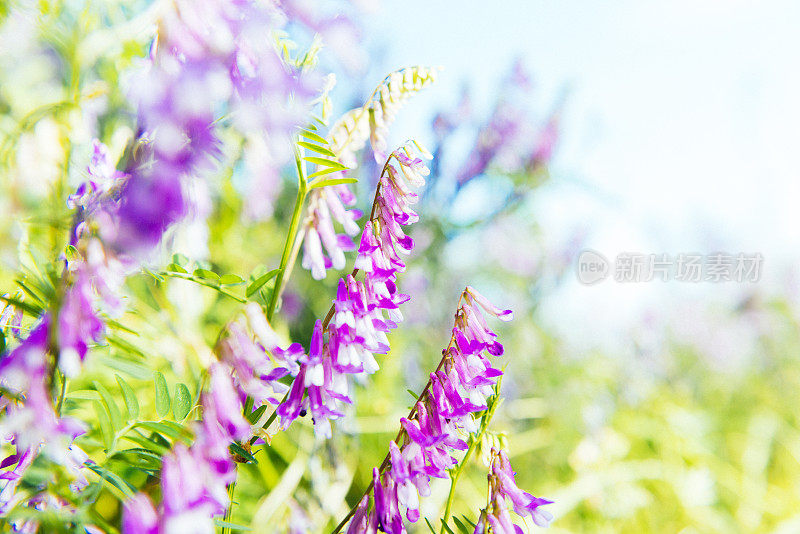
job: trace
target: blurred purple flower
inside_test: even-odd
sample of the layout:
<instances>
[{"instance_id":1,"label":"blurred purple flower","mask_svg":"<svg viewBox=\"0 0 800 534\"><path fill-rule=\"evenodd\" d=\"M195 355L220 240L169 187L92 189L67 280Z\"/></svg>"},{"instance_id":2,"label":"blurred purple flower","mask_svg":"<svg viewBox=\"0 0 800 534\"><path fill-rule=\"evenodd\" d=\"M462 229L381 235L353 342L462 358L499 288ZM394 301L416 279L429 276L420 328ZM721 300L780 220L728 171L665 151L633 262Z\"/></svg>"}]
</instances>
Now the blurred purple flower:
<instances>
[{"instance_id":1,"label":"blurred purple flower","mask_svg":"<svg viewBox=\"0 0 800 534\"><path fill-rule=\"evenodd\" d=\"M558 140L558 122L559 113L558 109L549 116L543 126L531 114L526 104L530 99L533 86L529 74L519 59L513 63L503 86L503 92L485 123L479 127L472 149L455 174L457 189L484 173L492 166L500 167L504 172L531 172L548 163ZM468 112L468 97L464 95L457 109L452 112L436 114L433 121L433 127L437 137L437 155L447 143L447 139L465 119Z\"/></svg>"},{"instance_id":2,"label":"blurred purple flower","mask_svg":"<svg viewBox=\"0 0 800 534\"><path fill-rule=\"evenodd\" d=\"M120 206L115 214L116 234L111 241L117 251L135 256L145 254L158 243L167 229L185 216L190 209L185 182L202 174L220 154L220 143L214 125L218 109L227 111L231 121L246 137L261 138L253 150L264 151L258 157L260 171L256 177L266 179L274 186L274 174L291 157L291 134L306 117L312 100L321 89L321 78L292 66L282 59L272 42L264 36L271 29L280 29L287 21L274 4L251 1L212 0L200 3L180 0L164 15L150 61L133 80L131 95L137 106L140 125L150 138L147 148L129 170L131 175L120 194ZM261 205L248 208L253 214L270 213L269 199L253 196Z\"/></svg>"},{"instance_id":3,"label":"blurred purple flower","mask_svg":"<svg viewBox=\"0 0 800 534\"><path fill-rule=\"evenodd\" d=\"M123 526L124 534L139 534L183 532L187 524L192 524L192 532L213 534L215 530L214 516L223 514L230 503L226 487L235 480L235 465L229 450L230 443L250 437L251 426L242 415L242 406L230 375L228 366L218 362L210 368L210 382L209 391L202 394L203 419L195 424L196 439L189 448L181 442L163 457L161 475L162 503L157 512L146 496L140 494L126 502Z\"/></svg>"},{"instance_id":4,"label":"blurred purple flower","mask_svg":"<svg viewBox=\"0 0 800 534\"><path fill-rule=\"evenodd\" d=\"M4 486L0 490L0 516L17 503L17 497L14 493L17 483L38 453L42 452L51 460L64 466L76 479L76 490L85 485L85 479L79 471L86 459L85 455L73 442L76 437L86 431L83 424L72 418L61 417L56 414L47 385L47 354L51 324L49 316L45 316L22 343L0 360L0 384L3 388L3 393L0 397L0 408L3 412L0 418L0 436L14 443L17 453L6 458L2 463L0 469L8 469L0 474Z\"/></svg>"}]
</instances>

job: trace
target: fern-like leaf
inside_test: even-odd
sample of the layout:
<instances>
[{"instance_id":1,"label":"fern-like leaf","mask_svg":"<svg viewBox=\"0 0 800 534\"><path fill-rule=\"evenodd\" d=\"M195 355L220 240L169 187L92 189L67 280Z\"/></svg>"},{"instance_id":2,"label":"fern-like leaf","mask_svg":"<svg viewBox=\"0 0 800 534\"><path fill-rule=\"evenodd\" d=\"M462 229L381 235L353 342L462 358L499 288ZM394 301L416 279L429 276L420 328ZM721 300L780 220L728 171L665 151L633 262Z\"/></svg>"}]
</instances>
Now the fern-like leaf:
<instances>
[{"instance_id":1,"label":"fern-like leaf","mask_svg":"<svg viewBox=\"0 0 800 534\"><path fill-rule=\"evenodd\" d=\"M364 105L346 112L331 128L328 136L331 147L345 165L352 168L356 166L355 154L370 140L377 161L385 161L386 134L398 111L410 97L435 81L438 68L415 66L392 72L378 86Z\"/></svg>"}]
</instances>

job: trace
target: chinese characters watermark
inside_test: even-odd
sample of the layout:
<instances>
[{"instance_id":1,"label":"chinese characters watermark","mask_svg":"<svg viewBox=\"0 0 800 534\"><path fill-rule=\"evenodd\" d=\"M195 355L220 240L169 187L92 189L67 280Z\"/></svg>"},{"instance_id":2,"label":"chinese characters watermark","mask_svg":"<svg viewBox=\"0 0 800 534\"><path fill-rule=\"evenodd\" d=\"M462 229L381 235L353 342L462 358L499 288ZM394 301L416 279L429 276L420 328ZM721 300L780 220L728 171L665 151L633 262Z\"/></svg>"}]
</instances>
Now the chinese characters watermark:
<instances>
[{"instance_id":1,"label":"chinese characters watermark","mask_svg":"<svg viewBox=\"0 0 800 534\"><path fill-rule=\"evenodd\" d=\"M751 283L759 281L763 264L763 255L759 253L740 253L732 254L720 252L709 254L689 253L669 254L621 253L616 256L613 263L600 253L592 250L583 250L578 258L577 269L578 281L587 285L598 283L610 277L620 283L657 281L700 282L720 283L725 282Z\"/></svg>"}]
</instances>

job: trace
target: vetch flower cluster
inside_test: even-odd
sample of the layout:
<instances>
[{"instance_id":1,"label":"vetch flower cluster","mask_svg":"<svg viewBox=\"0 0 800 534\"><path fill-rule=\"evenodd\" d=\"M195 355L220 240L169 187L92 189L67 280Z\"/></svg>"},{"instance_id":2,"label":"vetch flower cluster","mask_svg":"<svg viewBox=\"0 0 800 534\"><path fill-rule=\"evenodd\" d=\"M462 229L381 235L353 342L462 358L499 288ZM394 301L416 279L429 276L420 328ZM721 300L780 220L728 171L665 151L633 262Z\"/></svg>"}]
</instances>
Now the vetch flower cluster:
<instances>
[{"instance_id":1,"label":"vetch flower cluster","mask_svg":"<svg viewBox=\"0 0 800 534\"><path fill-rule=\"evenodd\" d=\"M13 442L17 452L5 458L0 465L0 469L6 469L0 475L0 516L25 497L15 493L18 483L37 455L42 451L50 460L65 466L76 478L76 489L86 484L79 470L86 460L86 455L73 442L76 437L84 433L86 428L76 419L58 416L51 400L48 358L49 336L51 325L50 317L46 316L24 341L0 361L0 384L4 393L0 399L0 436Z\"/></svg>"},{"instance_id":2,"label":"vetch flower cluster","mask_svg":"<svg viewBox=\"0 0 800 534\"><path fill-rule=\"evenodd\" d=\"M352 403L348 374L360 379L379 368L373 354L386 354L389 350L388 332L404 319L398 307L410 297L399 292L396 282L398 273L405 271L405 264L402 258L411 252L413 241L402 229L419 218L411 207L419 199L411 187L422 187L428 171L422 159L412 156L412 144L407 144L391 153L380 176L372 211L363 231L353 274L339 281L336 299L328 320L316 323L308 355L302 357L300 370L295 378L287 400L278 408L282 428L286 428L298 417L311 411L317 435L329 437L331 433L330 420L341 417L340 403ZM355 278L359 270L364 273L363 281Z\"/></svg>"},{"instance_id":3,"label":"vetch flower cluster","mask_svg":"<svg viewBox=\"0 0 800 534\"><path fill-rule=\"evenodd\" d=\"M157 512L147 495L139 494L125 503L123 530L124 534L150 534L162 532L178 532L192 524L192 533L215 533L214 515L223 515L229 503L227 487L235 478L235 465L228 448L232 442L244 439L250 435L250 425L241 414L242 407L227 366L214 363L209 370L210 380L209 391L202 395L203 418L195 426L195 439L190 447L180 442L163 459L161 474L162 505Z\"/></svg>"},{"instance_id":4,"label":"vetch flower cluster","mask_svg":"<svg viewBox=\"0 0 800 534\"><path fill-rule=\"evenodd\" d=\"M346 265L345 252L354 250L356 247L350 236L357 235L360 229L356 221L362 216L359 209L347 209L355 204L356 198L345 184L338 184L333 186L323 188L324 192L312 196L309 205L309 213L303 248L302 267L310 270L314 279L319 280L325 277L327 269L333 268L337 270L343 269ZM345 234L335 234L334 220L344 227Z\"/></svg>"},{"instance_id":5,"label":"vetch flower cluster","mask_svg":"<svg viewBox=\"0 0 800 534\"><path fill-rule=\"evenodd\" d=\"M549 115L543 127L534 122L524 104L531 97L531 82L519 59L514 64L504 86L508 93L499 100L487 122L478 131L473 150L456 174L456 183L458 188L487 171L492 164L513 172L522 171L530 172L535 171L549 162L559 134L559 106ZM449 135L452 131L441 131L442 136Z\"/></svg>"},{"instance_id":6,"label":"vetch flower cluster","mask_svg":"<svg viewBox=\"0 0 800 534\"><path fill-rule=\"evenodd\" d=\"M200 174L220 153L220 143L213 124L220 109L229 113L232 122L246 135L263 136L273 169L279 168L289 158L291 132L305 116L310 101L318 91L319 81L287 64L279 54L268 33L283 26L286 19L274 4L251 1L213 0L201 3L179 0L162 20L157 41L153 45L150 62L132 82L132 95L138 106L139 121L148 147L129 170L131 175L122 192L114 244L118 249L135 255L145 253L159 242L165 230L184 216L190 207L184 181Z\"/></svg>"},{"instance_id":7,"label":"vetch flower cluster","mask_svg":"<svg viewBox=\"0 0 800 534\"><path fill-rule=\"evenodd\" d=\"M400 108L412 95L435 81L437 69L417 66L398 70L386 77L362 106L346 112L331 128L329 135L330 148L342 163L351 169L356 169L358 162L356 155L369 139L376 162L386 161L386 140L388 129ZM344 252L354 249L348 236L356 236L360 230L356 221L361 215L360 211L351 208L355 203L355 197L346 184L312 190L309 196L308 215L304 223L305 233L302 266L311 271L314 279L323 279L328 268L342 269L345 263ZM343 227L345 234L335 235L334 221ZM418 149L428 158L428 152L417 145ZM346 176L348 171L339 171L340 176ZM327 254L323 254L323 245Z\"/></svg>"},{"instance_id":8,"label":"vetch flower cluster","mask_svg":"<svg viewBox=\"0 0 800 534\"><path fill-rule=\"evenodd\" d=\"M487 325L484 314L492 315L504 321L512 320L512 312L495 306L473 288L467 287L461 297L449 346L443 352L443 357L409 416L401 419L402 428L397 439L389 444L389 454L380 468L374 468L372 484L354 512L347 532L353 534L384 532L395 534L405 533L403 510L408 521L415 522L420 518L419 498L430 495L430 477L446 478L448 471L457 465L459 461L451 454L470 448L465 438L478 431L475 414L488 410L487 398L492 394L502 371L494 367L486 354L499 356L504 353L496 335ZM515 498L522 499L510 486L506 486ZM524 502L531 509L531 502Z\"/></svg>"},{"instance_id":9,"label":"vetch flower cluster","mask_svg":"<svg viewBox=\"0 0 800 534\"><path fill-rule=\"evenodd\" d=\"M262 334L258 337L266 340L268 344L256 342L248 333L245 324L241 321L236 321L227 326L227 336L220 343L220 359L230 367L242 402L248 397L253 400L255 407L267 403L277 406L280 402L280 396L289 388L278 380L291 373L296 375L299 369L296 359L303 352L300 344L294 344L285 351L279 348L277 338L271 329L257 304L251 302L247 307L247 315L251 324L257 325L253 330ZM267 349L275 360L271 359L267 356Z\"/></svg>"},{"instance_id":10,"label":"vetch flower cluster","mask_svg":"<svg viewBox=\"0 0 800 534\"><path fill-rule=\"evenodd\" d=\"M489 532L500 534L522 534L522 529L512 522L505 499L511 500L515 513L521 517L530 517L537 526L548 527L553 518L552 513L540 508L553 502L546 499L535 497L516 486L515 475L505 450L493 448L491 452L491 469L488 475L489 491L489 502L486 509L482 510L481 515L473 534L485 534Z\"/></svg>"},{"instance_id":11,"label":"vetch flower cluster","mask_svg":"<svg viewBox=\"0 0 800 534\"><path fill-rule=\"evenodd\" d=\"M279 336L274 332L257 304L251 302L245 309L246 321L238 319L227 326L225 335L218 344L219 360L209 367L209 388L201 397L202 419L195 424L195 440L190 447L180 443L163 459L161 478L163 501L158 511L145 495L141 494L127 502L123 533L128 534L173 532L191 518L195 532L214 532L213 517L223 515L230 502L226 488L236 479L235 464L229 449L230 443L243 441L258 433L263 421L257 421L252 425L242 416L245 399L249 397L255 404L280 404L277 396L289 389L278 380L289 374L297 375L300 369L296 359L305 352L298 343L291 344L287 349L281 349ZM248 331L248 325L256 339Z\"/></svg>"},{"instance_id":12,"label":"vetch flower cluster","mask_svg":"<svg viewBox=\"0 0 800 534\"><path fill-rule=\"evenodd\" d=\"M86 430L77 420L61 417L53 403L51 396L55 365L65 376L72 377L78 374L90 345L100 340L105 332L105 323L101 315L101 307L112 313L120 305L116 289L121 282L122 265L106 256L99 240L92 235L97 217L101 218L112 190L124 176L116 171L109 161L107 148L96 140L93 145L93 154L88 169L89 180L81 185L68 202L77 209L70 235L74 256L66 260L61 283L61 294L57 309L44 315L20 344L0 361L0 383L3 389L0 399L0 435L15 444L17 452L2 463L3 472L0 479L5 481L0 492L0 513L22 497L15 494L17 483L37 455L42 451L52 460L67 467L80 481L84 478L77 472L86 460L86 456L72 441ZM18 323L22 318L19 309L14 318ZM4 311L14 311L10 305Z\"/></svg>"},{"instance_id":13,"label":"vetch flower cluster","mask_svg":"<svg viewBox=\"0 0 800 534\"><path fill-rule=\"evenodd\" d=\"M67 201L77 211L69 242L81 257L67 259L61 298L17 350L18 354L41 353L24 384L16 385L15 367L20 358L5 358L0 380L10 386L3 396L4 426L14 429L10 439L38 448L30 429L16 423L37 414L57 427L62 423L53 410L48 388L50 369L46 356L52 352L61 370L70 377L77 373L89 346L101 338L105 326L94 301L96 292L113 308L118 302L112 289L125 277L121 265L136 265L134 259L149 256L171 225L181 219L190 209L186 181L197 176L219 153L219 141L212 125L220 108L230 112L242 132L267 136L271 153L280 165L280 152L288 153L289 132L299 123L314 92L314 81L286 64L265 32L287 22L275 5L251 1L214 0L201 3L179 0L173 3L161 21L158 39L153 43L149 62L132 82L132 95L138 111L139 138L125 173L117 171L108 159L108 149L96 140L88 172L89 178ZM57 428L42 438L58 440L62 430ZM8 402L9 393L22 399Z\"/></svg>"}]
</instances>

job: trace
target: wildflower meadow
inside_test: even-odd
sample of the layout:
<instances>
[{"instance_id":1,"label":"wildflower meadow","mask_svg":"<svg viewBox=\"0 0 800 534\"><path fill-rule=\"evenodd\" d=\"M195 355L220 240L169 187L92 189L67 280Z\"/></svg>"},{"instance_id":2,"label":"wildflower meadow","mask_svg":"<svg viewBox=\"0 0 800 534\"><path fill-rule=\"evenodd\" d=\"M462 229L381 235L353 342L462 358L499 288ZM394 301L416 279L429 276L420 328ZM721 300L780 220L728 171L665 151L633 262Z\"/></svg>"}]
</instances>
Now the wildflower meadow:
<instances>
[{"instance_id":1,"label":"wildflower meadow","mask_svg":"<svg viewBox=\"0 0 800 534\"><path fill-rule=\"evenodd\" d=\"M587 232L573 228L553 240L538 218L537 198L560 177L551 167L563 140L570 90L543 96L535 90L534 73L523 58L507 57L488 97L469 91L435 92L449 70L426 60L377 72L376 52L366 41L374 6L363 1L245 0L11 0L0 3L0 315L0 526L4 532L126 534L431 532L437 534L551 532L800 532L800 431L794 400L800 393L798 308L790 293L760 290L754 273L736 303L687 327L685 312L640 319L627 331L622 355L599 346L577 346L583 332L562 333L541 306L574 280ZM401 120L418 135L397 140L396 129Z\"/></svg>"}]
</instances>

